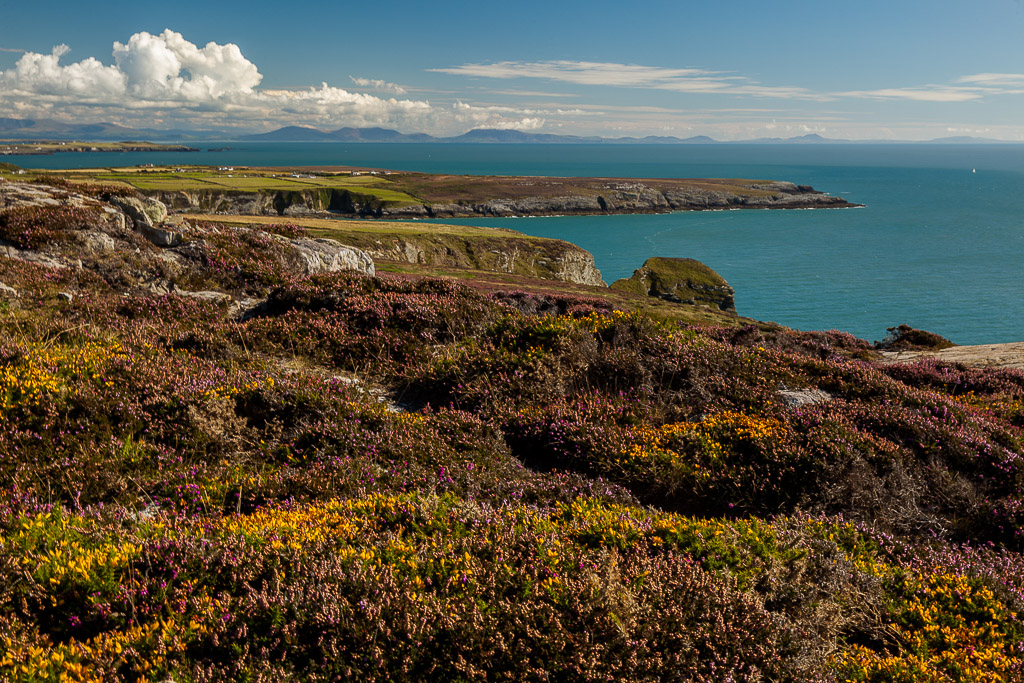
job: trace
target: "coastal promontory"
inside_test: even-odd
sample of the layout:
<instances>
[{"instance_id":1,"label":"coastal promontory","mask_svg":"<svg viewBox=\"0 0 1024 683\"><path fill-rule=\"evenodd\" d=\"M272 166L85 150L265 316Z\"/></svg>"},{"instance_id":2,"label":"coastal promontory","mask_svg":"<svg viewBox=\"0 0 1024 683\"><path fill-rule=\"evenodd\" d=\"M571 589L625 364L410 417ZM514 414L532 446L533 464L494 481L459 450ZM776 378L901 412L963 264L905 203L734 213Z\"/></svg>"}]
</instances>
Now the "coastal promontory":
<instances>
[{"instance_id":1,"label":"coastal promontory","mask_svg":"<svg viewBox=\"0 0 1024 683\"><path fill-rule=\"evenodd\" d=\"M787 181L735 179L619 178L512 176L482 176L420 173L351 167L143 167L48 171L20 171L21 179L63 178L72 183L129 189L163 201L173 212L275 216L336 216L395 219L619 214L744 209L850 208L856 206L843 198Z\"/></svg>"}]
</instances>

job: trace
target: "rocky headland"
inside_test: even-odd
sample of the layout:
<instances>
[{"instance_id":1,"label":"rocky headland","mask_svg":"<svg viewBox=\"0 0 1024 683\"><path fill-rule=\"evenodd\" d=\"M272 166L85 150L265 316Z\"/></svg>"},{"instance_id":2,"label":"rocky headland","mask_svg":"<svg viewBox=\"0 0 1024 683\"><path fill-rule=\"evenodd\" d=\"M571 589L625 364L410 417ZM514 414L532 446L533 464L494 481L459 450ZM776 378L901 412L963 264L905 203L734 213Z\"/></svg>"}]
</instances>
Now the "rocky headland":
<instances>
[{"instance_id":1,"label":"rocky headland","mask_svg":"<svg viewBox=\"0 0 1024 683\"><path fill-rule=\"evenodd\" d=\"M223 189L141 190L180 212L292 216L320 216L328 214L368 218L441 218L658 213L701 210L847 208L859 206L800 184L775 181L508 177L447 176L420 174L398 174L390 176L388 187L400 190L414 200L390 201L360 188L334 188L240 191Z\"/></svg>"}]
</instances>

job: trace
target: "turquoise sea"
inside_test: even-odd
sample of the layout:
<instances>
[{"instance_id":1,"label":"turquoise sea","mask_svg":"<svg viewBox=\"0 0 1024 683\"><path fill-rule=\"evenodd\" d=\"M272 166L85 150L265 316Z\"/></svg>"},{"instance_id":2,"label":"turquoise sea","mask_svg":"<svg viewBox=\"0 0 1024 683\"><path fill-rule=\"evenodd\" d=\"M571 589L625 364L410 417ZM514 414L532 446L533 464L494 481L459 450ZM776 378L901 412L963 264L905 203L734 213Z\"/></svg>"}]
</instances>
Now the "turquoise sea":
<instances>
[{"instance_id":1,"label":"turquoise sea","mask_svg":"<svg viewBox=\"0 0 1024 683\"><path fill-rule=\"evenodd\" d=\"M145 163L239 165L360 165L429 172L524 175L650 177L733 177L790 180L867 205L863 208L835 210L690 212L659 215L477 219L452 222L511 227L529 234L570 240L593 253L606 281L628 276L651 255L699 258L719 272L735 287L737 307L742 314L803 329L841 329L870 340L881 339L887 327L903 323L937 332L961 344L1024 341L1024 145L690 145L686 146L351 144L203 142L203 148L232 146L232 151L187 153L89 153L0 158L27 168L102 167Z\"/></svg>"}]
</instances>

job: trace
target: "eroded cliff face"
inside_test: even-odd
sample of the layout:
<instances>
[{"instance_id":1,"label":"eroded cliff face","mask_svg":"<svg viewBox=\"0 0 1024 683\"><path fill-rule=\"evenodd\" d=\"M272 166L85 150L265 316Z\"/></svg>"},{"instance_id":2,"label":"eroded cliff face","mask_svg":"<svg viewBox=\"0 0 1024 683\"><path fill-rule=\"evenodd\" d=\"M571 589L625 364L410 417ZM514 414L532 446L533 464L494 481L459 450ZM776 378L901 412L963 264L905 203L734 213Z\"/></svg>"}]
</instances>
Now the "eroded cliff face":
<instances>
[{"instance_id":1,"label":"eroded cliff face","mask_svg":"<svg viewBox=\"0 0 1024 683\"><path fill-rule=\"evenodd\" d=\"M158 199L175 212L242 215L309 217L332 214L373 217L381 217L384 203L378 198L342 190L320 188L306 191L265 191L249 192L212 190L145 193Z\"/></svg>"},{"instance_id":2,"label":"eroded cliff face","mask_svg":"<svg viewBox=\"0 0 1024 683\"><path fill-rule=\"evenodd\" d=\"M575 245L561 240L503 235L463 237L458 235L430 233L396 235L384 232L378 233L337 231L338 239L366 251L373 259L413 263L439 267L467 268L597 286L606 286L591 253Z\"/></svg>"}]
</instances>

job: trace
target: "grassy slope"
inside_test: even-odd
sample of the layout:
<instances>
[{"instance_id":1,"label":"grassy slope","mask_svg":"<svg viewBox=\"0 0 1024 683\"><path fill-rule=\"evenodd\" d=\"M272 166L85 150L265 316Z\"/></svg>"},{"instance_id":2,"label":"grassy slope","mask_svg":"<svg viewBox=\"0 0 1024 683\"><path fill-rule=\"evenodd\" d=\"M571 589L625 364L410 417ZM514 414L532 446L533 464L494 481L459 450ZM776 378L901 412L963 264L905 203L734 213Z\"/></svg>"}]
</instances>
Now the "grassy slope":
<instances>
[{"instance_id":1,"label":"grassy slope","mask_svg":"<svg viewBox=\"0 0 1024 683\"><path fill-rule=\"evenodd\" d=\"M347 190L354 193L368 196L396 205L419 202L385 177L368 175L356 176L342 175L311 178L293 178L287 169L249 168L232 171L220 171L207 167L184 165L180 167L135 167L100 169L76 169L52 171L33 171L17 178L21 180L32 179L40 176L65 177L75 184L132 187L145 191L217 191L248 192L305 191L323 189Z\"/></svg>"},{"instance_id":2,"label":"grassy slope","mask_svg":"<svg viewBox=\"0 0 1024 683\"><path fill-rule=\"evenodd\" d=\"M513 239L534 239L522 233L511 229L415 222L345 220L285 217L236 216L207 215L189 215L190 220L206 221L231 225L272 225L286 223L297 225L307 228L315 235L325 237L359 234L374 235L407 235L411 236L435 234L465 237L491 237L497 234L504 238Z\"/></svg>"}]
</instances>

